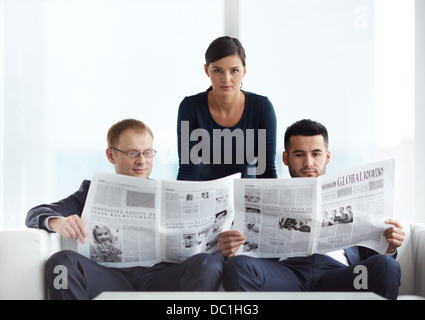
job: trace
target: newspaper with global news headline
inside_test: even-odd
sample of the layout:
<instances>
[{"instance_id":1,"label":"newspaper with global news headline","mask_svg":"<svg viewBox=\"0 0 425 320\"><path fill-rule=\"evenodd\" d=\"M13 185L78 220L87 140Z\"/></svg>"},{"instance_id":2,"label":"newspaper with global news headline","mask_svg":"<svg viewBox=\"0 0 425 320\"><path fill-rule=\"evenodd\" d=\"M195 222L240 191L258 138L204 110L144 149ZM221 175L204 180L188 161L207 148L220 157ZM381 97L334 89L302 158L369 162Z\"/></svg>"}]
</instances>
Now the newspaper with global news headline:
<instances>
[{"instance_id":1,"label":"newspaper with global news headline","mask_svg":"<svg viewBox=\"0 0 425 320\"><path fill-rule=\"evenodd\" d=\"M364 165L337 173L323 175L317 178L267 179L239 179L234 181L235 213L234 228L245 235L246 240L237 253L262 258L285 258L310 255L316 253L324 253L357 245L367 247L381 254L386 252L388 244L383 234L390 226L384 221L393 215L394 171L394 159Z\"/></svg>"}]
</instances>

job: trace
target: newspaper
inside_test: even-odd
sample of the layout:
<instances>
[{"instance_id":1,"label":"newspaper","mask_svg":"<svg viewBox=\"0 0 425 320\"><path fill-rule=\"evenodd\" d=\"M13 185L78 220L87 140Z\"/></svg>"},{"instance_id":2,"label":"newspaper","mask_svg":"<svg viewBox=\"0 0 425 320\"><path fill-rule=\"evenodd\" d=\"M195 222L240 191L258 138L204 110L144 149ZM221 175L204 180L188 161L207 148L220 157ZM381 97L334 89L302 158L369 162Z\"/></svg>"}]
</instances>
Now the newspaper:
<instances>
[{"instance_id":1,"label":"newspaper","mask_svg":"<svg viewBox=\"0 0 425 320\"><path fill-rule=\"evenodd\" d=\"M389 245L382 233L391 226L384 221L392 215L393 207L394 173L394 159L393 159L349 169L341 173L323 175L317 178L267 179L248 180L244 179L235 180L235 215L234 228L245 235L246 241L236 254L243 254L255 257L268 258L284 258L309 255L316 253L324 253L357 245L368 247L379 253L385 253Z\"/></svg>"},{"instance_id":2,"label":"newspaper","mask_svg":"<svg viewBox=\"0 0 425 320\"><path fill-rule=\"evenodd\" d=\"M202 252L212 253L219 250L218 239L220 233L231 229L234 220L234 228L246 235L246 241L236 254L242 254L264 258L284 258L324 253L357 245L368 247L383 254L389 245L382 233L390 226L384 221L393 214L394 159L349 169L341 173L323 175L317 178L271 179L240 179L240 173L220 179L202 182L149 180L122 175L98 172L94 174L81 218L89 228L89 237L85 244L78 242L77 252L103 265L113 267L150 266L160 262L180 262L195 254Z\"/></svg>"},{"instance_id":3,"label":"newspaper","mask_svg":"<svg viewBox=\"0 0 425 320\"><path fill-rule=\"evenodd\" d=\"M82 216L89 230L89 237L85 244L79 242L77 252L102 265L112 267L150 266L160 262L180 262L195 254L203 252L211 253L218 250L218 239L220 232L230 230L234 217L233 192L233 180L240 177L240 173L212 181L200 182L156 180L142 179L124 175L96 172L93 176Z\"/></svg>"}]
</instances>

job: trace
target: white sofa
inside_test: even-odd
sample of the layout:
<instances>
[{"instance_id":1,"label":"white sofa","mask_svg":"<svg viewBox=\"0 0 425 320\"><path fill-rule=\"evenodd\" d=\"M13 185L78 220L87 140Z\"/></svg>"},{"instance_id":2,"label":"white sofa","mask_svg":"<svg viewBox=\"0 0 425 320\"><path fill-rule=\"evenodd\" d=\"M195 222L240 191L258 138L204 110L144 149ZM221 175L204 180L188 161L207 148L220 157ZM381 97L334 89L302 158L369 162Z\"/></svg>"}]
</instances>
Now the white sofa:
<instances>
[{"instance_id":1,"label":"white sofa","mask_svg":"<svg viewBox=\"0 0 425 320\"><path fill-rule=\"evenodd\" d=\"M44 265L49 256L62 249L61 237L56 234L50 234L46 231L34 229L23 229L21 230L12 230L0 231L0 299L46 299L46 289L44 279ZM425 224L412 224L406 228L406 236L404 244L399 250L398 260L401 266L402 274L400 293L400 299L408 299L425 297Z\"/></svg>"}]
</instances>

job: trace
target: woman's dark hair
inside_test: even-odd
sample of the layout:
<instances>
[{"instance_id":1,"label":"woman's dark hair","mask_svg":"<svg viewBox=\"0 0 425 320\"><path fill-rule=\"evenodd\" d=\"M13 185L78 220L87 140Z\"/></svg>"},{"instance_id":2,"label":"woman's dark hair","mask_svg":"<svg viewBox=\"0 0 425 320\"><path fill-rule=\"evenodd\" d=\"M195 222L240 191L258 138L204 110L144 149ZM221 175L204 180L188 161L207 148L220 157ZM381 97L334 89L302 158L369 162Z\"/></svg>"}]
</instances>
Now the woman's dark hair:
<instances>
[{"instance_id":1,"label":"woman's dark hair","mask_svg":"<svg viewBox=\"0 0 425 320\"><path fill-rule=\"evenodd\" d=\"M237 54L242 61L244 68L246 64L246 56L245 51L241 43L238 39L227 36L222 37L218 38L211 43L207 50L205 54L206 65L209 66L209 64L219 60L225 57Z\"/></svg>"}]
</instances>

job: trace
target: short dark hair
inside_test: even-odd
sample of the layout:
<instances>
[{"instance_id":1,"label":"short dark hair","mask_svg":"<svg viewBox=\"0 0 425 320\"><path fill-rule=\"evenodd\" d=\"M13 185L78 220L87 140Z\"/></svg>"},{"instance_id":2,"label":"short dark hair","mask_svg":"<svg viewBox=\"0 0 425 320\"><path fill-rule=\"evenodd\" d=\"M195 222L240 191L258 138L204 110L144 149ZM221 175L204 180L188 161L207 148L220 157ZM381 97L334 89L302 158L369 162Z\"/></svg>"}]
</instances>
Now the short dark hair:
<instances>
[{"instance_id":1,"label":"short dark hair","mask_svg":"<svg viewBox=\"0 0 425 320\"><path fill-rule=\"evenodd\" d=\"M328 142L329 144L328 133L326 127L320 123L309 119L304 119L298 121L294 123L286 129L284 140L285 150L288 151L290 147L290 137L298 135L305 136L309 136L322 135L325 143L326 149L328 149Z\"/></svg>"},{"instance_id":2,"label":"short dark hair","mask_svg":"<svg viewBox=\"0 0 425 320\"><path fill-rule=\"evenodd\" d=\"M217 61L223 58L237 54L242 61L244 68L246 64L246 57L245 50L241 43L238 39L227 36L223 36L216 39L210 44L205 54L206 65L209 66L209 64Z\"/></svg>"}]
</instances>

